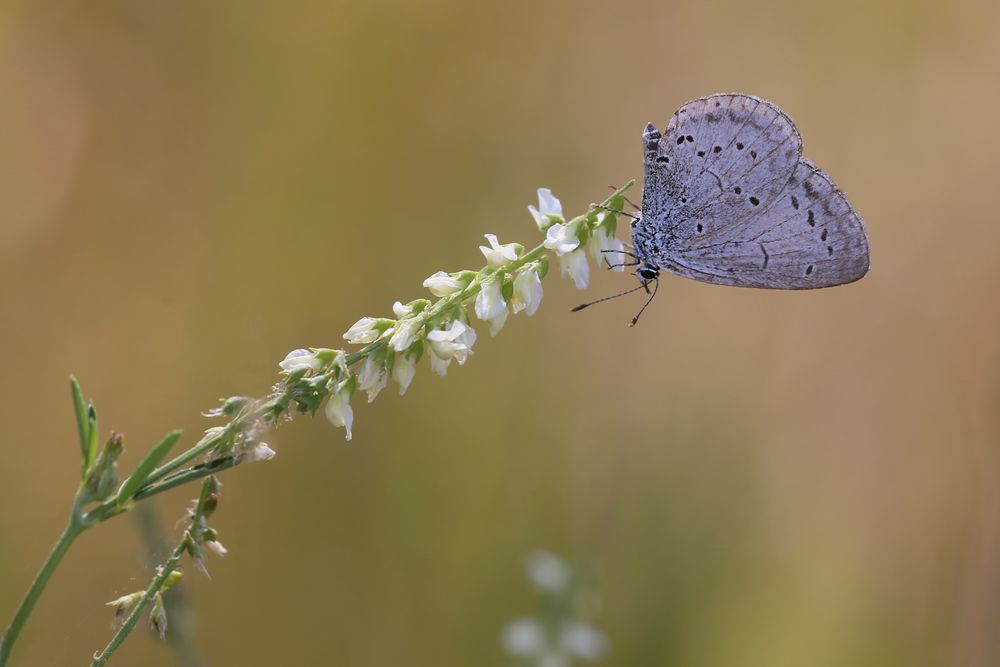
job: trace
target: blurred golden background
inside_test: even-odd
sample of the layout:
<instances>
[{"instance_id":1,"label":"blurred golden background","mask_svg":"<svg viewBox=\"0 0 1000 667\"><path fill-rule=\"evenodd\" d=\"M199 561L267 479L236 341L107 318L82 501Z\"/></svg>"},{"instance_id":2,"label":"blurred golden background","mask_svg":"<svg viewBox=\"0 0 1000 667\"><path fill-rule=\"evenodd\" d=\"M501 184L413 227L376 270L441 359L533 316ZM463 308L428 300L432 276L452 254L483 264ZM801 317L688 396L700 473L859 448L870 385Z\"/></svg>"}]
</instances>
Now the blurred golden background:
<instances>
[{"instance_id":1,"label":"blurred golden background","mask_svg":"<svg viewBox=\"0 0 1000 667\"><path fill-rule=\"evenodd\" d=\"M715 287L669 277L637 329L623 326L642 302L638 296L571 316L568 306L633 285L632 279L599 271L585 294L551 273L538 315L514 317L495 340L482 333L473 359L442 380L424 363L404 400L391 388L370 407L357 400L354 441L319 417L298 419L271 436L278 458L228 474L215 524L231 554L212 564L212 580L188 572L199 647L213 665L500 665L502 624L536 604L519 563L535 547L596 563L605 602L599 625L613 642L607 665L764 666L996 665L1000 658L1000 339L997 186L1000 169L1000 5L990 0L791 2L433 2L4 2L0 12L0 404L4 405L0 500L0 623L5 624L65 520L79 471L67 376L75 372L100 411L102 428L125 431L127 470L164 431L182 425L189 445L210 422L198 415L225 395L266 393L287 350L302 346L341 346L340 334L361 315L388 315L392 302L425 295L419 283L435 270L479 267L483 232L532 246L541 238L525 208L548 185L573 215L630 177L641 178L641 130L696 96L735 90L770 98L796 119L808 156L831 174L867 222L873 269L862 282L829 291L785 293ZM133 517L122 517L83 535L57 573L14 651L13 665L82 664L111 637L105 601L144 586L151 575ZM111 664L173 665L169 649L141 627ZM157 500L168 538L196 486Z\"/></svg>"}]
</instances>

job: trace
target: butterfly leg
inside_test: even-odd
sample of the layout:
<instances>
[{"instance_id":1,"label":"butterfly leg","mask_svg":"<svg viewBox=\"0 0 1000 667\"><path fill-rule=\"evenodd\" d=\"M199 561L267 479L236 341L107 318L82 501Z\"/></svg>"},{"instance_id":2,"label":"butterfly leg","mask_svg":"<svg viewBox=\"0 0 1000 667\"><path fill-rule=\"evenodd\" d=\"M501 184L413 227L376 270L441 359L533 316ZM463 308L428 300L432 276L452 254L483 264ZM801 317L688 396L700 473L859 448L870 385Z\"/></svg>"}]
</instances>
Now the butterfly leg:
<instances>
[{"instance_id":1,"label":"butterfly leg","mask_svg":"<svg viewBox=\"0 0 1000 667\"><path fill-rule=\"evenodd\" d=\"M640 264L640 262L635 254L629 251L621 250L622 251L609 249L601 251L604 256L603 258L607 266L607 270L611 270L619 267L636 266ZM615 253L630 257L635 261L611 264L607 257L607 253Z\"/></svg>"}]
</instances>

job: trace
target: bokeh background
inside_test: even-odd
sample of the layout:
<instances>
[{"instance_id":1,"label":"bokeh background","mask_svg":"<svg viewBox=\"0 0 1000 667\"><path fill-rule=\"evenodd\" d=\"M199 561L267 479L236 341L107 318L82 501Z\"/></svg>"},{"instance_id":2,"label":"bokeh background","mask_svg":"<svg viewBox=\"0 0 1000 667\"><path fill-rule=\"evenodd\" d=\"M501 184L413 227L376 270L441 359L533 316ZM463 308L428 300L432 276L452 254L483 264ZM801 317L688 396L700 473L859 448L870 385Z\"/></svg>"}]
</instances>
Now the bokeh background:
<instances>
[{"instance_id":1,"label":"bokeh background","mask_svg":"<svg viewBox=\"0 0 1000 667\"><path fill-rule=\"evenodd\" d=\"M483 334L471 362L440 379L424 364L404 400L389 390L370 407L358 402L353 442L320 418L297 420L272 435L278 458L227 474L216 525L231 554L212 566L213 580L188 576L198 646L213 665L501 665L500 627L537 602L521 571L521 556L537 546L596 565L605 601L599 625L612 639L609 665L993 665L1000 661L1000 340L997 185L1000 168L1000 5L991 0L790 2L426 2L111 2L4 2L0 12L0 401L0 615L5 623L66 517L79 465L66 376L75 372L98 406L103 428L126 432L126 468L168 428L183 426L190 442L210 423L198 414L224 395L266 393L285 352L297 346L339 346L341 332L362 315L389 314L392 301L422 296L421 280L435 270L479 267L482 233L532 245L540 237L525 208L538 186L550 186L573 214L641 170L640 133L649 119L662 128L680 103L712 92L742 90L776 101L798 122L808 156L831 173L866 220L872 247L872 272L859 284L819 292L785 293L721 288L669 277L638 328L625 328L641 297L571 316L568 306L633 284L622 275L599 273L585 294L552 273L539 314L514 317L495 340ZM134 518L125 516L82 536L54 579L15 651L16 665L81 664L111 636L105 601L145 585L151 574ZM113 663L174 665L168 647L144 631L135 633ZM169 540L193 488L160 497L158 509Z\"/></svg>"}]
</instances>

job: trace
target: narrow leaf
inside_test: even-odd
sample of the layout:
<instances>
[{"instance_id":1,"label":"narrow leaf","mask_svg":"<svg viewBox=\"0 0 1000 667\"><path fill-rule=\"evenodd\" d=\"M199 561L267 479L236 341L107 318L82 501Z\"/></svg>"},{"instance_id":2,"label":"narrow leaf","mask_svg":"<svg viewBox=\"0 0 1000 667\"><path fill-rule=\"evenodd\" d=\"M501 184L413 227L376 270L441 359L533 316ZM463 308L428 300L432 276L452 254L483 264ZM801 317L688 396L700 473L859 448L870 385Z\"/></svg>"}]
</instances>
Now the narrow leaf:
<instances>
[{"instance_id":1,"label":"narrow leaf","mask_svg":"<svg viewBox=\"0 0 1000 667\"><path fill-rule=\"evenodd\" d=\"M74 403L74 411L78 430L81 454L81 467L82 473L85 473L91 462L89 454L89 427L86 404L84 400L80 386L76 378L71 375L70 377L72 398Z\"/></svg>"},{"instance_id":2,"label":"narrow leaf","mask_svg":"<svg viewBox=\"0 0 1000 667\"><path fill-rule=\"evenodd\" d=\"M181 430L175 430L170 432L149 451L130 476L121 486L117 496L116 503L121 506L128 502L135 493L145 482L150 475L165 457L181 435Z\"/></svg>"},{"instance_id":3,"label":"narrow leaf","mask_svg":"<svg viewBox=\"0 0 1000 667\"><path fill-rule=\"evenodd\" d=\"M99 430L96 409L93 404L89 404L87 411L88 436L87 455L88 467L96 460L99 447L98 438Z\"/></svg>"}]
</instances>

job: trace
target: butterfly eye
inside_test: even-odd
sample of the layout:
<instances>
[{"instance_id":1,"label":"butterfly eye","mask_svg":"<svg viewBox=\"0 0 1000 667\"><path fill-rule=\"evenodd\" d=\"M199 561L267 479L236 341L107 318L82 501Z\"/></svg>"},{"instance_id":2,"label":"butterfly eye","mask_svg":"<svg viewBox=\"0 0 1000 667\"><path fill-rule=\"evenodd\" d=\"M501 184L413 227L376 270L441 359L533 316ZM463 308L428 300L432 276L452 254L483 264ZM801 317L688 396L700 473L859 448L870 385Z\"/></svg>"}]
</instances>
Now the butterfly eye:
<instances>
[{"instance_id":1,"label":"butterfly eye","mask_svg":"<svg viewBox=\"0 0 1000 667\"><path fill-rule=\"evenodd\" d=\"M644 266L638 270L639 277L647 281L656 279L659 275L658 269L652 267Z\"/></svg>"}]
</instances>

